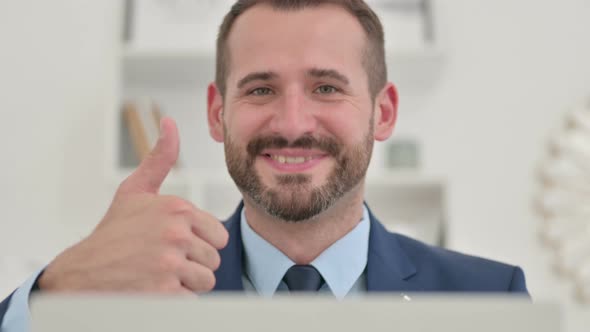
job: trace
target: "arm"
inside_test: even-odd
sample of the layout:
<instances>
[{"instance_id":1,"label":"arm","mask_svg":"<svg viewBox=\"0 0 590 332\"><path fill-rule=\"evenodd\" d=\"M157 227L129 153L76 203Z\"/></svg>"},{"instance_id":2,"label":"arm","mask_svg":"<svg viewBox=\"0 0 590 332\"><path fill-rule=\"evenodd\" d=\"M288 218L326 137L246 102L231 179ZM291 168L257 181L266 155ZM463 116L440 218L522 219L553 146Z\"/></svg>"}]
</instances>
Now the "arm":
<instances>
[{"instance_id":1,"label":"arm","mask_svg":"<svg viewBox=\"0 0 590 332\"><path fill-rule=\"evenodd\" d=\"M136 170L121 183L107 212L99 224L90 235L60 254L42 271L32 277L1 304L3 317L0 321L0 332L28 331L30 327L29 296L37 283L43 291L65 292L78 291L130 291L152 293L182 293L207 292L213 289L216 281L214 272L219 267L221 258L218 251L225 247L229 238L228 232L215 216L197 208L190 202L178 197L159 194L160 187L177 160L179 151L179 135L175 122L169 118L162 118L160 137L148 157L143 160ZM100 257L96 258L96 252L101 252Z\"/></svg>"},{"instance_id":2,"label":"arm","mask_svg":"<svg viewBox=\"0 0 590 332\"><path fill-rule=\"evenodd\" d=\"M527 290L525 278L523 270L519 267L515 267L513 271L512 279L510 283L508 291L511 292L526 293L528 296L528 290Z\"/></svg>"},{"instance_id":3,"label":"arm","mask_svg":"<svg viewBox=\"0 0 590 332\"><path fill-rule=\"evenodd\" d=\"M0 330L2 325L3 319L9 306L10 302L11 299L14 294L14 292L11 294L5 299L1 302L0 303Z\"/></svg>"},{"instance_id":4,"label":"arm","mask_svg":"<svg viewBox=\"0 0 590 332\"><path fill-rule=\"evenodd\" d=\"M42 269L34 274L20 287L8 297L0 303L0 331L3 332L30 331L30 325L29 297L36 284L36 282L43 271Z\"/></svg>"}]
</instances>

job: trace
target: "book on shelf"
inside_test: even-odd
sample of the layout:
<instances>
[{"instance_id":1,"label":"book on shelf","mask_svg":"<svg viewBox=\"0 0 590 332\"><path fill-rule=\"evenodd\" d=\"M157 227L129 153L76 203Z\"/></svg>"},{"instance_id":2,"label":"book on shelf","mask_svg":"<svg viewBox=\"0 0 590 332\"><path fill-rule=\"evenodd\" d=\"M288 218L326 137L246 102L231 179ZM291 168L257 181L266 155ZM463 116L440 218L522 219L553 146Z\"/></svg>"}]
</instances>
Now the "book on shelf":
<instances>
[{"instance_id":1,"label":"book on shelf","mask_svg":"<svg viewBox=\"0 0 590 332\"><path fill-rule=\"evenodd\" d=\"M159 125L161 117L161 113L158 105L153 101L149 99L139 99L141 100L128 101L123 104L123 113L128 131L130 140L136 157L138 161L142 161L150 152L155 145L158 139L160 133L160 129Z\"/></svg>"}]
</instances>

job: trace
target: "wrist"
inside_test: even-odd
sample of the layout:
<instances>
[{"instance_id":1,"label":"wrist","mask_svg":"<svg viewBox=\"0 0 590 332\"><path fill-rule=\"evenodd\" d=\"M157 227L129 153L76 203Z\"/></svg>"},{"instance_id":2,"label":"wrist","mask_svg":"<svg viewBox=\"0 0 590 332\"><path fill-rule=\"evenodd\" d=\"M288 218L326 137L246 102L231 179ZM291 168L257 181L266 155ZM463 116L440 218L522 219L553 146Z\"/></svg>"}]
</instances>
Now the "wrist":
<instances>
[{"instance_id":1,"label":"wrist","mask_svg":"<svg viewBox=\"0 0 590 332\"><path fill-rule=\"evenodd\" d=\"M33 284L31 289L31 293L33 293L41 291L40 280L44 274L45 270L44 270L40 272L40 273L35 280Z\"/></svg>"},{"instance_id":2,"label":"wrist","mask_svg":"<svg viewBox=\"0 0 590 332\"><path fill-rule=\"evenodd\" d=\"M52 273L48 273L47 269L49 269L49 267L47 267L39 276L35 282L35 283L33 287L35 290L35 286L37 291L50 291L55 289L54 284L51 280L50 275Z\"/></svg>"}]
</instances>

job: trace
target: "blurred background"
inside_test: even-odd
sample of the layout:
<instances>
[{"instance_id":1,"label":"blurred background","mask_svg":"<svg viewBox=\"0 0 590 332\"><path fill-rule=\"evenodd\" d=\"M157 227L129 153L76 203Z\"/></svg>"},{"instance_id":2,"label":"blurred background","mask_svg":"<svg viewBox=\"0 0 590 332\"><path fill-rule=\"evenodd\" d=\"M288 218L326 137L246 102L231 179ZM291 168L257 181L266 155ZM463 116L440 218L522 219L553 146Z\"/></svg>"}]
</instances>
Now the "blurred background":
<instances>
[{"instance_id":1,"label":"blurred background","mask_svg":"<svg viewBox=\"0 0 590 332\"><path fill-rule=\"evenodd\" d=\"M549 182L554 186L564 177L545 178L539 175L572 143L582 155L590 148L590 139L562 140L564 128L581 128L571 114L590 115L590 2L585 0L369 0L385 24L390 78L400 89L399 121L392 140L377 145L368 177L367 201L389 228L447 248L523 266L530 292L536 301L556 301L564 306L566 331L585 331L590 323L590 226L581 213L574 226L560 218L544 204ZM142 154L142 147L154 140L153 119L165 114L175 117L180 127L182 145L179 166L166 182L165 192L181 195L225 219L237 204L239 196L225 172L222 146L211 141L206 128L205 87L213 78L214 38L221 18L232 1L173 0L99 1L59 0L45 1L0 1L0 146L2 165L0 176L0 299L65 248L86 236L103 216L120 181L134 168ZM560 227L566 224L577 233L574 270L563 269L563 247L568 241ZM572 202L585 207L590 196L569 194L560 196L561 207ZM566 179L584 186L590 168L576 173L566 167Z\"/></svg>"}]
</instances>

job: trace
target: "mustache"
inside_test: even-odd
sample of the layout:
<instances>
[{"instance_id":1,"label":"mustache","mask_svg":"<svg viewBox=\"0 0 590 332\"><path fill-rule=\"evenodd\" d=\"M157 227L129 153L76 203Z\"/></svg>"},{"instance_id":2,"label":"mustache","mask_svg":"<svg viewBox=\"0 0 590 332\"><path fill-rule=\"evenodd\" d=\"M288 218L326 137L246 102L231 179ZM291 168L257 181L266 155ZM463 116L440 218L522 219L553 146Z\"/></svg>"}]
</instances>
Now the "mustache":
<instances>
[{"instance_id":1,"label":"mustache","mask_svg":"<svg viewBox=\"0 0 590 332\"><path fill-rule=\"evenodd\" d=\"M339 156L341 151L341 144L335 139L327 137L316 138L308 134L298 138L292 142L281 136L276 135L274 136L262 136L256 137L249 142L247 146L247 151L249 155L253 157L259 155L263 150L268 149L294 148L309 149L317 149L333 156Z\"/></svg>"}]
</instances>

